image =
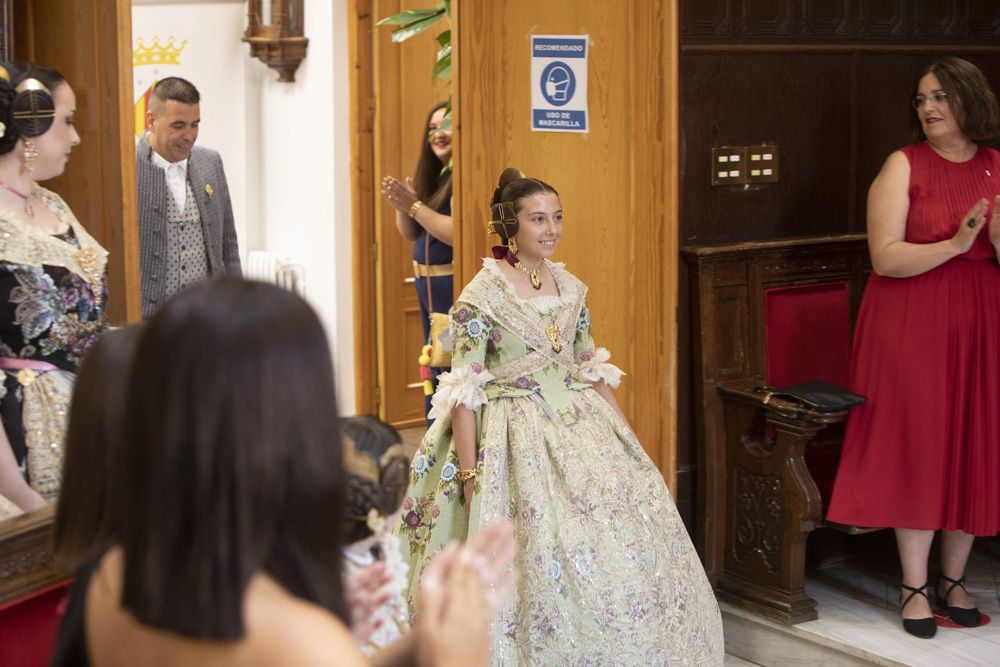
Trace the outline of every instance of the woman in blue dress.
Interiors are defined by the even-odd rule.
[[[382,181],[382,193],[396,210],[396,227],[403,238],[414,242],[413,259],[416,291],[420,303],[424,340],[428,341],[430,334],[430,312],[448,313],[453,301],[452,225],[451,210],[452,184],[451,159],[452,134],[450,129],[442,127],[446,112],[447,103],[443,102],[432,107],[427,119],[418,162],[414,177],[407,177],[404,183],[392,176],[385,176]],[[431,368],[432,388],[437,388],[437,377],[449,368]],[[431,411],[430,395],[425,395],[425,416]]]

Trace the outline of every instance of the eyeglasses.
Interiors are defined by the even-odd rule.
[[[943,91],[938,91],[931,94],[929,98],[922,95],[916,95],[911,101],[912,107],[916,110],[920,109],[928,99],[932,99],[936,103],[941,103],[946,101],[948,95]]]

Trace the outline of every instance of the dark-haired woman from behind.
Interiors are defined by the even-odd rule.
[[[0,65],[0,420],[0,518],[38,509],[55,500],[60,486],[65,421],[76,368],[88,348],[105,329],[106,251],[85,231],[63,199],[38,184],[62,174],[72,149],[81,141],[74,127],[75,94],[62,75],[52,69],[25,62],[11,62]]]
[[[54,524],[54,553],[64,566],[72,570],[94,557],[112,543],[110,490],[112,468],[122,445],[126,406],[128,371],[141,328],[134,326],[109,331],[99,338],[91,348],[79,370],[70,409],[65,446],[62,487],[57,506]]]
[[[564,224],[562,203],[554,187],[512,169],[504,172],[491,202],[492,226],[502,242],[460,295],[451,315],[454,350],[452,371],[443,375],[433,399],[435,420],[414,456],[400,529],[403,551],[411,565],[410,600],[417,602],[421,569],[432,555],[452,540],[476,535],[490,521],[512,521],[516,527],[520,581],[512,600],[493,621],[492,650],[495,665],[722,665],[723,656],[722,622],[712,589],[661,475],[636,438],[612,393],[624,373],[609,362],[610,352],[595,345],[586,298],[588,288],[561,263],[550,261],[571,221]]]
[[[415,285],[420,306],[424,341],[429,341],[431,333],[431,313],[447,313],[453,302],[452,201],[452,131],[442,126],[446,117],[447,103],[443,102],[432,107],[425,122],[418,162],[414,177],[407,177],[404,183],[392,176],[384,176],[381,186],[382,193],[396,210],[396,227],[404,239],[414,242],[413,258]],[[438,376],[448,367],[432,367],[430,372],[432,387],[436,389]],[[430,394],[425,394],[425,415],[431,411]]]
[[[98,560],[89,579],[78,578],[74,595],[80,614],[64,618],[63,636],[82,626],[84,645],[63,664],[123,665],[146,664],[253,665],[367,664],[355,646],[342,580],[345,477],[329,346],[317,315],[300,297],[277,286],[224,277],[202,282],[177,295],[143,326],[130,373],[124,443],[116,456],[111,493],[113,546]],[[417,628],[376,660],[377,664],[483,665],[488,659],[488,601],[475,552],[453,548],[432,567]],[[485,548],[498,549],[511,538],[500,529]],[[459,633],[465,639],[457,644],[450,632]]]

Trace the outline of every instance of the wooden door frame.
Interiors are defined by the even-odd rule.
[[[348,46],[350,62],[350,101],[352,221],[352,243],[355,387],[355,409],[358,414],[378,414],[379,406],[376,397],[378,365],[376,336],[377,324],[375,199],[374,184],[374,99],[372,31],[374,27],[373,0],[348,0]]]

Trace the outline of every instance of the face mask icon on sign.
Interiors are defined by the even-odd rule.
[[[554,102],[563,102],[567,101],[571,80],[571,73],[565,68],[561,66],[557,66],[550,70],[545,82],[546,96]]]

